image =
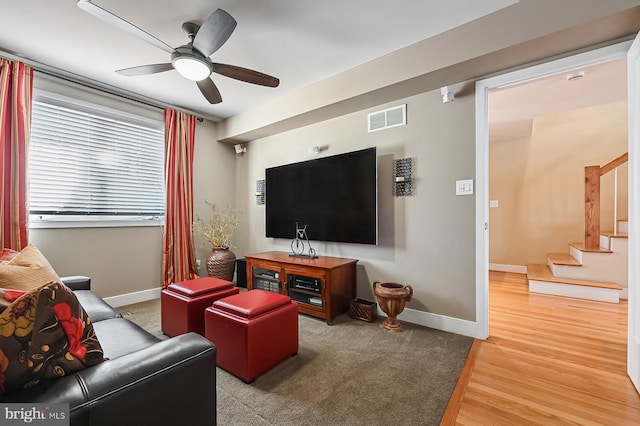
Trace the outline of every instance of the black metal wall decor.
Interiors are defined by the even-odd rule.
[[[415,195],[414,175],[415,171],[415,159],[412,158],[393,159],[393,175],[394,179],[393,188],[393,195],[397,197],[400,196],[410,196]]]
[[[256,183],[256,205],[264,205],[265,203],[265,180],[263,179],[261,180],[257,180]]]

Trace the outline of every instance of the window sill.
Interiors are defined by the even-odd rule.
[[[122,227],[160,227],[164,226],[164,218],[151,217],[139,218],[94,218],[90,219],[84,218],[57,218],[38,220],[30,219],[29,226],[30,229],[49,229],[72,228],[99,228]]]

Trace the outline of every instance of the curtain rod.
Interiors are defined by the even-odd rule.
[[[123,90],[113,86],[80,76],[79,75],[12,54],[6,51],[0,50],[0,56],[10,60],[19,61],[24,63],[40,73],[72,83],[81,86],[130,101],[138,103],[158,109],[173,109],[181,111],[188,114],[196,116],[199,122],[202,122],[204,118],[202,114],[184,108],[171,105],[155,99]]]

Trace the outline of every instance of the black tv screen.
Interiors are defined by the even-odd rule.
[[[296,232],[296,222],[300,228],[305,226],[309,240],[371,244],[377,244],[377,167],[376,147],[292,164],[265,169],[266,222],[266,237],[294,239]]]

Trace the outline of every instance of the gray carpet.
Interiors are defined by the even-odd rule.
[[[403,333],[388,333],[378,327],[379,322],[368,323],[343,315],[337,318],[333,326],[328,326],[321,320],[300,314],[299,319],[300,332],[299,353],[274,368],[249,385],[218,368],[217,399],[219,425],[416,425],[438,425],[460,374],[473,339],[458,335],[405,323]],[[119,308],[130,319],[156,335],[166,338],[160,332],[159,299]]]

